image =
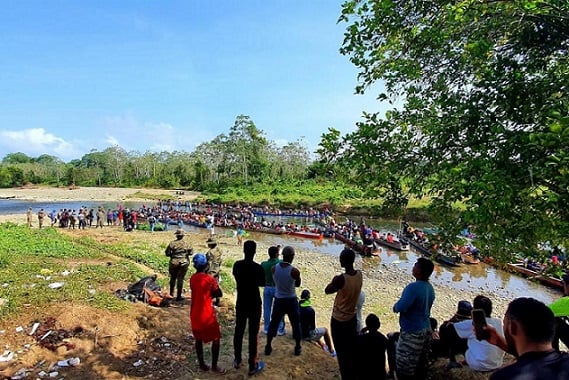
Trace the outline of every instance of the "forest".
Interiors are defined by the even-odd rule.
[[[22,153],[8,154],[0,164],[0,187],[19,186],[26,183],[36,184],[94,186],[140,186],[190,189],[204,192],[219,200],[250,200],[275,204],[353,204],[377,206],[377,213],[403,218],[415,201],[427,209],[431,222],[443,227],[450,240],[465,226],[474,226],[479,243],[496,257],[506,257],[513,253],[540,254],[540,247],[567,247],[569,230],[569,2],[556,0],[403,2],[387,0],[345,1],[338,22],[346,26],[343,42],[338,50],[359,69],[355,93],[363,93],[380,81],[386,90],[378,95],[378,101],[388,103],[392,108],[384,115],[367,110],[354,132],[343,135],[333,126],[323,133],[316,152],[309,152],[301,140],[279,147],[267,139],[249,116],[239,115],[227,133],[199,146],[192,152],[127,152],[117,146],[85,154],[82,158],[66,163],[52,156],[29,157]]]

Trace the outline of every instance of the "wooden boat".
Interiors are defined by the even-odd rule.
[[[323,233],[319,232],[319,233],[308,231],[288,231],[288,235],[295,236],[304,238],[319,239],[323,239]]]
[[[374,251],[373,247],[369,247],[363,244],[356,243],[356,242],[337,232],[335,232],[335,239],[336,239],[342,242],[347,246],[354,250],[356,252],[364,256],[367,256],[374,255],[375,249]]]
[[[430,248],[415,240],[408,240],[411,247],[416,251],[424,256],[429,257],[432,255]]]
[[[457,267],[462,265],[461,263],[461,259],[459,255],[458,256],[442,252],[440,250],[433,255],[434,260],[444,265],[452,267]]]
[[[539,282],[544,285],[554,288],[558,289],[563,290],[564,287],[562,279],[544,274],[526,267],[523,263],[508,263],[507,266],[512,272],[518,273],[531,280],[535,280]]]
[[[374,239],[374,241],[379,245],[399,251],[408,251],[409,249],[409,244],[407,243],[407,239],[394,240],[393,242],[390,242],[385,239],[381,238]]]

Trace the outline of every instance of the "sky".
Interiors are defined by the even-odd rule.
[[[379,89],[360,95],[353,94],[357,83],[357,68],[339,53],[346,24],[337,22],[341,9],[342,0],[233,0],[185,0],[181,1],[133,0],[52,0],[19,0],[5,4],[0,14],[0,159],[9,153],[22,152],[31,157],[49,154],[68,162],[94,150],[101,150],[117,145],[129,152],[193,151],[196,146],[230,130],[238,115],[248,115],[268,139],[280,145],[301,140],[311,152],[316,149],[323,133],[333,126],[344,134],[355,130],[355,123],[362,120],[362,112],[384,112],[383,105],[376,100]]]

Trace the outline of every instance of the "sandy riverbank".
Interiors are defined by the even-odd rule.
[[[185,201],[195,199],[200,193],[185,191],[183,195],[178,195],[175,190],[152,189],[142,188],[124,188],[102,187],[78,187],[73,189],[61,187],[20,187],[14,188],[0,189],[0,199],[10,199],[34,202],[68,202],[83,201],[106,202],[116,202],[118,203],[127,201],[142,202],[162,196],[167,197],[175,197]],[[18,224],[26,223],[25,209],[21,213],[0,215],[0,223],[9,221]],[[39,210],[33,210],[35,216]]]

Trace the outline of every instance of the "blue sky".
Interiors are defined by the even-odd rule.
[[[336,24],[341,10],[341,1],[327,0],[302,1],[202,0],[168,1],[121,0],[73,1],[18,0],[5,4],[0,15],[0,159],[8,153],[23,152],[33,157],[43,154],[55,155],[67,162],[91,151],[118,145],[129,151],[191,151],[199,144],[229,130],[238,115],[248,115],[269,139],[279,144],[302,139],[311,151],[316,148],[322,134],[331,126],[345,133],[353,131],[363,111],[381,111],[383,106],[375,99],[379,89],[364,95],[354,95],[358,72],[347,57],[339,54],[346,24]]]

